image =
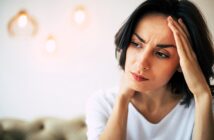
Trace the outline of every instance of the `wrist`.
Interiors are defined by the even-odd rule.
[[[204,86],[195,87],[194,90],[191,90],[194,96],[194,97],[198,98],[197,97],[201,98],[202,97],[208,96],[212,96],[211,90],[209,86],[208,85],[204,85]]]
[[[128,104],[130,101],[131,97],[126,94],[119,94],[118,98],[117,96],[117,101],[123,105],[128,105]]]
[[[199,103],[207,103],[212,104],[212,97],[213,99],[211,92],[203,92],[195,94],[194,93],[194,97],[196,104]]]

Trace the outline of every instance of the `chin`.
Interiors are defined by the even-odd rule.
[[[155,88],[146,86],[143,85],[131,84],[130,87],[134,90],[141,93],[145,92],[150,91]]]

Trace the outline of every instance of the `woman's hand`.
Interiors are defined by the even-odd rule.
[[[131,88],[130,87],[129,80],[125,74],[125,72],[123,72],[120,83],[121,83],[119,92],[121,92],[119,94],[127,99],[127,101],[131,101],[129,100],[135,95],[136,91],[135,91]]]
[[[130,100],[133,96],[135,92],[135,91],[130,88],[129,85],[129,81],[124,72],[121,79],[121,83],[119,92],[119,96],[117,96],[117,99],[114,105],[113,110],[107,122],[106,126],[104,130],[101,134],[100,136],[100,140],[125,140],[126,138],[127,125],[128,111],[128,107]]]
[[[210,89],[208,85],[200,67],[198,63],[197,58],[192,48],[190,40],[190,36],[188,31],[186,27],[181,18],[176,21],[170,16],[166,19],[168,20],[168,25],[171,30],[173,33],[176,44],[177,50],[180,60],[180,66],[184,76],[186,82],[190,90],[193,94],[195,96],[201,95],[203,93],[211,93]]]
[[[177,49],[178,54],[180,59],[180,66],[184,76],[186,82],[191,92],[193,93],[195,101],[195,119],[193,133],[193,140],[210,140],[214,138],[213,132],[214,128],[214,120],[212,110],[212,98],[211,91],[208,85],[200,67],[198,63],[197,58],[193,50],[191,45],[189,33],[185,25],[181,19],[177,21],[173,20],[172,17],[168,17],[168,24],[173,33]]]

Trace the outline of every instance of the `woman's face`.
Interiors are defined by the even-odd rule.
[[[125,68],[125,75],[128,79],[130,87],[135,90],[141,92],[154,92],[158,90],[163,89],[167,87],[168,82],[179,66],[179,57],[177,52],[174,38],[172,32],[168,26],[167,17],[163,15],[151,14],[146,16],[141,20],[139,22],[132,37],[132,38],[127,50]]]

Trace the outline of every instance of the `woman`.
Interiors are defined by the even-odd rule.
[[[88,127],[88,131],[87,135],[89,140],[214,140],[214,115],[213,92],[209,80],[213,74],[212,67],[214,63],[214,53],[208,29],[201,14],[196,6],[192,3],[186,0],[147,0],[140,5],[132,14],[118,32],[115,39],[116,49],[116,53],[119,60],[119,64],[123,71],[123,75],[120,87],[107,91],[100,91],[89,99],[87,106],[86,121]]]

